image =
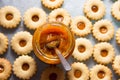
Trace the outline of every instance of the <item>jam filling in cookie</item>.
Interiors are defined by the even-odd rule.
[[[105,76],[105,72],[103,71],[99,71],[97,74],[98,78],[103,79]]]
[[[103,34],[107,33],[108,30],[107,29],[105,26],[101,26],[103,27],[100,27],[100,32]]]
[[[84,45],[79,45],[78,48],[79,52],[81,53],[85,52],[86,49]]]
[[[83,73],[79,70],[75,70],[74,72],[74,76],[77,78],[80,78],[82,74]]]
[[[26,40],[20,40],[19,44],[22,48],[23,47],[27,44]]]
[[[101,55],[102,57],[106,57],[108,55],[108,51],[106,50],[101,50]]]
[[[56,21],[61,22],[65,19],[64,18],[62,15],[58,15],[57,17],[56,15]]]
[[[6,19],[8,20],[12,20],[14,18],[13,14],[9,13],[6,14]]]
[[[29,64],[27,63],[25,63],[22,65],[22,69],[25,71],[27,71],[29,68]]]
[[[81,30],[85,29],[85,23],[83,22],[78,22],[77,25],[77,27]]]
[[[97,12],[98,11],[98,7],[95,5],[94,4],[91,8],[93,12]]]
[[[33,15],[35,16],[32,16],[32,20],[35,22],[39,21],[39,17],[37,15]]]

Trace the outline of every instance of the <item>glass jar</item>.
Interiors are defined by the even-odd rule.
[[[60,61],[54,50],[55,49],[48,49],[46,46],[46,44],[52,41],[56,40],[60,40],[59,46],[57,48],[61,51],[63,56],[66,58],[68,58],[72,53],[74,49],[75,42],[74,37],[71,31],[70,32],[70,28],[65,25],[61,23],[53,22],[49,23],[47,23],[37,28],[35,32],[34,31],[33,39],[32,43],[34,52],[37,57],[44,62],[50,64],[56,64],[60,63]]]

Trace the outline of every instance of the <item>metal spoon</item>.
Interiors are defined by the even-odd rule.
[[[46,47],[49,49],[54,49],[55,51],[55,52],[59,58],[65,70],[67,71],[71,70],[71,66],[70,65],[67,61],[63,56],[61,53],[61,52],[57,47],[59,46],[60,42],[59,40],[54,40],[56,41],[52,41],[46,44]]]

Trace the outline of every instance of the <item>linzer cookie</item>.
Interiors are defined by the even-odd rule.
[[[73,62],[75,63],[72,63],[71,67],[73,68],[71,70],[67,72],[67,76],[69,80],[89,80],[89,70],[87,66],[83,63],[77,62]]]
[[[108,41],[112,39],[114,35],[114,27],[110,21],[108,20],[103,20],[105,19],[101,20],[100,20],[96,22],[93,26],[93,31],[92,29],[93,35],[98,41]]]
[[[24,13],[24,24],[25,24],[27,28],[34,30],[39,27],[45,23],[46,23],[47,19],[47,15],[46,15],[45,11],[39,8],[34,7],[29,9]]]
[[[11,44],[13,50],[19,55],[24,55],[29,53],[33,50],[32,45],[32,36],[29,32],[25,31],[21,31],[19,32],[18,32],[12,37]]]
[[[70,25],[71,19],[70,14],[67,12],[68,11],[62,8],[57,8],[59,9],[56,9],[51,12],[48,17],[48,21],[51,22],[59,22],[64,24],[68,26]]]
[[[31,57],[27,55],[23,55],[21,56],[20,56],[17,58],[16,59],[14,62],[13,67],[13,71],[15,75],[21,79],[27,79],[28,80],[35,74],[36,70],[36,64],[35,60]]]
[[[105,14],[106,10],[105,12],[106,9],[104,4],[103,1],[99,0],[87,0],[85,4],[84,3],[84,7],[83,10],[85,14],[89,19],[94,20],[98,20],[102,18]]]
[[[12,71],[12,66],[10,62],[6,59],[4,58],[0,58],[0,80],[8,80],[8,78],[9,78]]]
[[[3,53],[7,51],[6,50],[8,47],[8,40],[7,36],[6,36],[2,33],[0,33],[0,54],[5,54]]]
[[[89,34],[90,33],[91,33],[92,28],[92,24],[86,17],[82,16],[76,16],[76,17],[72,19],[71,26],[70,27],[72,32],[77,35],[80,36],[85,36]]]
[[[17,26],[19,23],[21,19],[21,15],[19,10],[16,8],[12,6],[4,6],[6,7],[2,7],[0,11],[0,23],[3,27],[8,28],[13,28],[17,27]]]
[[[63,5],[64,0],[41,0],[41,3],[46,7],[50,9],[60,8],[58,7],[62,6],[62,3]]]
[[[92,44],[88,39],[84,38],[77,38],[75,42],[75,48],[72,55],[74,58],[80,61],[84,61],[88,59],[92,56],[93,50],[93,45]],[[89,45],[89,46],[88,47],[88,45]]]

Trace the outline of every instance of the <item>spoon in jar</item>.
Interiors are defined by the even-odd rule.
[[[57,47],[59,46],[60,42],[59,40],[56,40],[52,41],[46,44],[46,47],[49,49],[54,49],[55,51],[55,52],[59,58],[65,70],[67,71],[71,70],[71,66],[70,65],[67,61],[63,56],[61,53],[61,52]]]

